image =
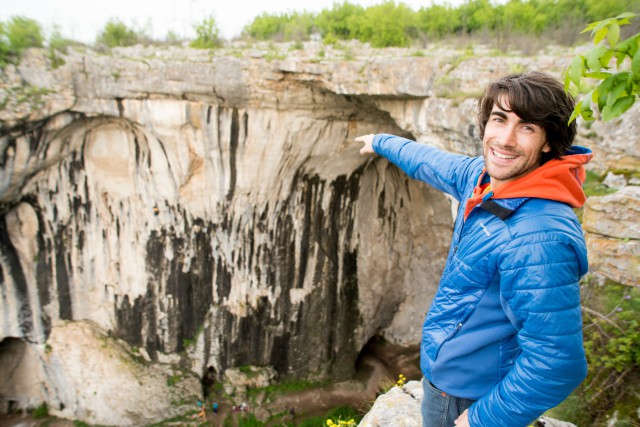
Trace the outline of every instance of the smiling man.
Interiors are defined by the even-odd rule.
[[[579,280],[587,271],[587,256],[582,230],[573,208],[582,206],[586,198],[582,189],[585,173],[583,165],[593,157],[590,150],[572,145],[576,132],[576,124],[567,125],[575,103],[555,78],[540,72],[508,75],[489,85],[479,102],[479,122],[484,156],[475,158],[445,152],[407,139],[385,134],[360,136],[355,140],[363,143],[361,154],[378,153],[398,166],[407,174],[455,197],[460,203],[446,265],[439,286],[424,323],[421,349],[424,395],[422,410],[424,427],[475,426],[525,427],[545,411],[563,401],[586,376],[586,362],[583,348]]]

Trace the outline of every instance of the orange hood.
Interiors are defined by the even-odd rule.
[[[568,154],[558,159],[553,159],[529,173],[513,181],[507,182],[496,189],[492,189],[487,195],[483,195],[483,188],[481,184],[485,178],[486,168],[482,171],[472,196],[467,202],[464,219],[466,219],[471,211],[485,199],[538,198],[564,202],[575,208],[582,207],[586,200],[582,185],[586,177],[584,165],[590,161],[593,156],[592,151],[582,147],[573,146]]]

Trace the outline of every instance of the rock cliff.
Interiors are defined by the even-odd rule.
[[[0,340],[17,340],[41,351],[34,363],[42,366],[38,393],[3,392],[4,405],[29,406],[35,395],[55,408],[77,408],[62,414],[96,422],[97,402],[84,400],[76,406],[55,387],[53,369],[42,353],[62,321],[83,321],[143,352],[153,363],[182,366],[200,377],[213,371],[220,380],[226,369],[246,365],[273,366],[280,379],[343,379],[352,376],[359,352],[375,334],[395,343],[413,344],[419,341],[421,322],[436,287],[448,247],[452,225],[451,204],[443,195],[408,179],[385,160],[359,156],[355,136],[379,132],[396,133],[452,151],[472,155],[480,153],[475,115],[476,97],[488,81],[515,70],[542,69],[558,75],[572,57],[547,54],[534,57],[499,57],[440,50],[417,56],[401,49],[371,50],[359,45],[353,57],[341,58],[338,50],[312,43],[303,51],[282,51],[273,59],[266,46],[214,52],[172,48],[117,48],[108,53],[73,51],[64,56],[65,64],[54,70],[43,51],[30,51],[19,66],[6,68],[0,86],[0,280],[2,284]],[[581,144],[603,146],[596,165],[603,170],[622,161],[638,167],[638,140],[596,123],[581,134]],[[618,122],[618,128],[637,126],[640,109],[634,109]]]

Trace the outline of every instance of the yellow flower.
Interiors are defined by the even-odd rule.
[[[329,427],[353,427],[357,425],[353,419],[347,421],[343,420],[338,420],[338,421],[337,425],[332,419],[328,419],[327,421],[326,419],[326,425]]]

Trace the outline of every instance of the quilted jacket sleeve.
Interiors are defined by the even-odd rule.
[[[374,151],[386,158],[400,168],[410,177],[427,183],[437,189],[451,195],[460,202],[466,189],[475,185],[472,181],[477,178],[482,168],[482,159],[474,158],[450,153],[400,137],[386,134],[379,134],[374,137],[373,144]]]
[[[537,233],[514,239],[506,245],[499,257],[500,280],[503,303],[518,332],[518,341],[522,351],[509,373],[490,392],[475,403],[469,410],[470,426],[526,426],[547,410],[561,403],[585,378],[587,370],[582,338],[582,323],[578,280],[586,271],[586,252],[581,244],[564,235],[553,233]]]

